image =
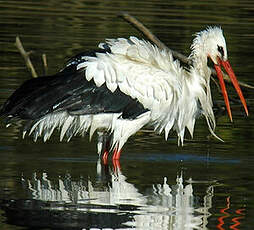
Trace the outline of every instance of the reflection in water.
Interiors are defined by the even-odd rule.
[[[125,177],[120,170],[111,172],[107,166],[102,165],[98,161],[97,170],[97,181],[92,184],[92,180],[81,178],[74,180],[69,173],[63,177],[59,177],[56,181],[48,179],[46,171],[39,177],[35,172],[30,180],[22,176],[23,188],[28,194],[31,199],[22,201],[10,201],[6,212],[8,218],[14,220],[13,224],[45,227],[50,226],[58,227],[93,228],[108,228],[163,229],[206,229],[210,215],[209,210],[212,206],[213,189],[214,185],[207,186],[207,190],[202,202],[200,202],[200,197],[195,197],[193,191],[192,180],[184,181],[182,174],[176,178],[176,184],[169,185],[165,176],[163,184],[158,184],[154,185],[143,194],[132,184],[127,182]],[[19,218],[13,216],[18,214]],[[105,167],[103,171],[101,167]]]
[[[238,230],[241,223],[240,220],[243,219],[245,214],[244,213],[245,209],[241,209],[241,208],[238,209],[234,212],[239,216],[232,218],[229,212],[228,214],[229,209],[230,210],[230,197],[227,197],[226,200],[226,207],[221,209],[220,208],[220,213],[223,215],[218,218],[218,225],[216,227],[220,230],[224,230],[225,228],[225,220],[229,217],[232,223],[229,227],[229,228],[234,230]]]
[[[97,166],[98,176],[97,184],[93,185],[89,178],[87,181],[81,178],[77,181],[73,181],[70,174],[66,174],[64,178],[59,178],[57,182],[55,183],[51,181],[47,178],[47,173],[42,174],[41,178],[37,177],[35,172],[31,180],[23,178],[22,179],[23,186],[29,194],[31,199],[46,201],[57,201],[74,204],[83,204],[102,205],[102,209],[104,205],[120,205],[124,204],[137,205],[145,205],[146,200],[138,191],[132,184],[126,182],[126,177],[119,171],[116,173],[110,173],[106,167],[106,175],[102,175],[100,168],[101,166],[99,161]],[[89,206],[89,210],[92,211],[91,206]],[[86,206],[82,206],[86,211]]]
[[[142,192],[137,189],[132,183],[127,182],[127,178],[123,175],[119,168],[115,171],[106,165],[102,165],[99,160],[97,163],[97,175],[96,180],[86,179],[82,177],[75,179],[70,174],[54,179],[49,179],[46,171],[40,175],[34,173],[30,179],[22,176],[21,180],[27,199],[21,200],[9,200],[1,201],[1,205],[5,212],[8,223],[20,226],[25,226],[30,228],[85,229],[90,229],[94,228],[99,229],[174,229],[208,229],[209,222],[216,219],[217,229],[221,230],[230,228],[237,230],[244,216],[244,209],[237,209],[234,215],[232,215],[233,210],[230,206],[230,196],[225,200],[225,206],[220,209],[220,215],[213,216],[210,212],[213,207],[214,187],[218,185],[215,181],[204,181],[184,180],[181,172],[176,178],[176,183],[170,185],[166,177],[162,184],[155,184]],[[194,184],[205,186],[205,192],[203,196],[201,194],[195,195],[195,188]]]

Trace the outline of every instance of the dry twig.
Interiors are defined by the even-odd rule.
[[[25,61],[26,65],[34,78],[38,77],[38,76],[34,68],[29,56],[29,53],[26,52],[21,42],[19,37],[17,35],[15,45],[18,49],[20,53],[23,57]]]
[[[44,68],[44,75],[47,75],[48,70],[47,59],[46,55],[44,52],[42,55],[42,60]]]
[[[182,61],[183,63],[190,64],[190,62],[188,58],[180,53],[169,48],[154,35],[150,30],[139,21],[135,18],[129,14],[125,12],[121,12],[119,16],[120,16],[132,25],[141,32],[151,41],[155,44],[161,49],[164,49],[169,51],[172,52],[173,56],[178,59]]]

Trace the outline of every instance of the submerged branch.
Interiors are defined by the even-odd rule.
[[[34,68],[29,56],[29,53],[26,52],[23,46],[19,37],[17,35],[15,45],[18,49],[20,53],[24,59],[27,67],[31,73],[34,78],[38,77],[38,76]]]
[[[144,34],[148,39],[160,48],[163,49],[170,51],[174,57],[178,59],[182,62],[189,65],[191,62],[189,58],[184,55],[180,53],[169,48],[154,35],[150,30],[134,17],[129,14],[125,12],[122,12],[118,15],[128,22],[138,30]],[[251,89],[254,89],[254,86],[247,84],[243,82],[239,81],[239,85],[240,85],[243,87]],[[230,83],[231,83],[229,76],[225,73],[223,71],[223,76],[224,80]],[[217,76],[216,71],[212,68],[211,67],[212,75],[213,76]]]

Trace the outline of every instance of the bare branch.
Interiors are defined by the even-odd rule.
[[[47,75],[48,70],[47,59],[45,52],[43,55],[42,53],[42,58],[44,69],[44,75]]]
[[[125,12],[122,12],[118,15],[120,16],[125,20],[128,22],[145,35],[147,38],[161,49],[164,49],[169,51],[172,52],[173,56],[178,59],[182,61],[183,63],[190,64],[190,60],[185,56],[180,53],[169,48],[162,42],[145,26],[139,21],[135,18],[129,14]]]
[[[23,57],[25,61],[27,67],[31,73],[34,78],[38,77],[37,73],[36,72],[30,59],[29,54],[25,51],[23,46],[18,36],[17,35],[15,45],[18,49],[20,53]]]

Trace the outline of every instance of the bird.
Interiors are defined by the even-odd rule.
[[[0,109],[0,115],[4,120],[7,126],[20,120],[24,121],[23,136],[32,135],[35,142],[40,136],[46,142],[55,130],[60,130],[60,140],[70,141],[73,136],[89,134],[90,140],[96,131],[98,138],[97,148],[98,154],[102,156],[103,161],[107,162],[109,153],[113,153],[112,160],[119,161],[122,149],[128,138],[144,127],[150,127],[158,134],[164,133],[166,141],[171,130],[176,132],[179,146],[183,144],[186,129],[193,138],[195,122],[201,116],[205,117],[210,133],[220,139],[215,133],[216,125],[210,86],[211,70],[208,66],[208,58],[212,61],[217,74],[229,117],[232,122],[232,114],[221,68],[223,66],[230,78],[248,116],[248,110],[244,96],[228,59],[226,43],[221,26],[209,26],[195,34],[190,49],[189,59],[191,64],[187,66],[183,66],[180,61],[174,58],[171,51],[161,49],[150,42],[133,36],[126,38],[107,39],[99,44],[95,50],[83,52],[71,58],[59,72],[51,76],[45,76],[28,80],[23,83],[7,100]]]

